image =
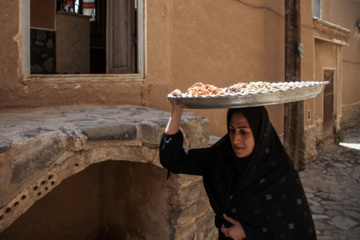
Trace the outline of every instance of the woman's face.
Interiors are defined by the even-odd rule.
[[[255,146],[255,143],[252,131],[248,122],[245,116],[241,113],[234,113],[231,118],[229,126],[229,134],[231,142],[232,147],[236,156],[240,158],[246,157],[250,155],[252,153]]]

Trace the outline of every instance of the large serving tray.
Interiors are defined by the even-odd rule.
[[[324,89],[325,85],[330,83],[326,81],[322,82],[309,81],[305,82],[291,82],[296,83],[297,87],[283,90],[279,90],[263,92],[258,92],[242,94],[237,93],[233,94],[201,96],[174,96],[169,93],[168,97],[172,102],[184,108],[197,109],[211,109],[230,108],[247,107],[267,105],[286,103],[299,101],[315,97],[321,93]],[[276,83],[280,85],[285,83]]]

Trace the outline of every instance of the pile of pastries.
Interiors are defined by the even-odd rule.
[[[195,84],[186,90],[185,96],[199,96],[218,95],[223,95],[226,93],[219,88],[212,85],[200,83],[201,82]]]
[[[196,83],[187,90],[183,95],[188,97],[201,96],[217,95],[236,94],[243,94],[261,92],[266,92],[280,90],[285,90],[298,87],[301,87],[301,85],[297,83],[293,82],[272,83],[268,82],[262,82],[252,82],[248,83],[240,82],[233,85],[229,87],[224,88],[220,88],[213,85],[205,84],[200,82]]]

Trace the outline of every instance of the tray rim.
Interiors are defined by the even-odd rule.
[[[185,108],[196,109],[216,109],[225,108],[246,107],[268,105],[280,104],[300,101],[308,99],[315,97],[321,93],[324,89],[325,85],[329,83],[328,81],[302,81],[300,82],[273,82],[272,84],[278,85],[291,83],[301,85],[292,88],[280,89],[273,91],[270,90],[265,92],[263,91],[251,92],[243,94],[239,93],[234,93],[222,95],[218,94],[217,95],[197,96],[176,96],[169,94],[168,99],[174,103]],[[294,91],[298,93],[296,94],[302,93],[305,95],[301,96],[286,97],[281,99],[282,95],[288,95]],[[221,101],[217,104],[213,105],[208,105],[213,101],[217,100]],[[279,100],[271,100],[270,97],[276,97],[278,94]],[[246,102],[246,100],[254,100],[255,97],[255,102]],[[308,89],[313,90],[308,93]],[[245,102],[241,102],[240,100],[245,100]],[[195,103],[188,103],[194,101]],[[268,98],[268,102],[266,98]]]

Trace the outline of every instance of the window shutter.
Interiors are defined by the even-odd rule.
[[[129,73],[133,73],[135,70],[133,56],[133,44],[134,26],[133,28],[134,7],[133,0],[109,0],[107,6],[107,73],[122,74]]]

